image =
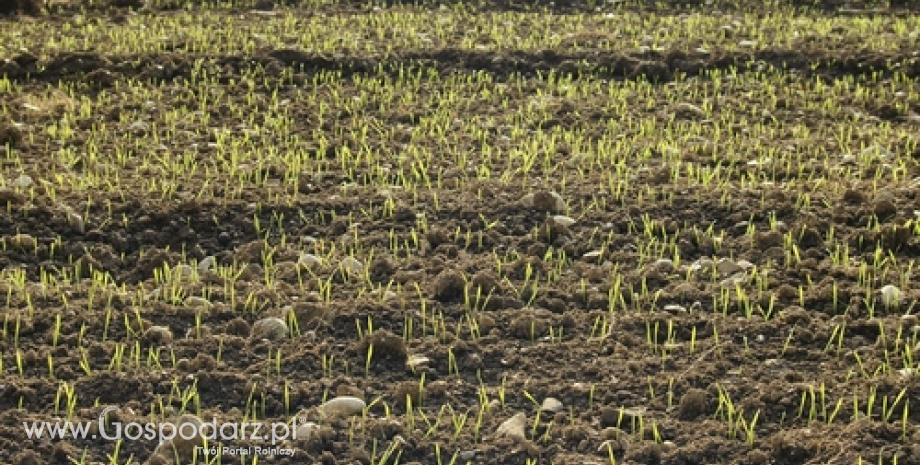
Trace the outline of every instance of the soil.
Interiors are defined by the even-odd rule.
[[[170,416],[196,404],[203,420],[241,421],[253,405],[264,422],[283,421],[338,394],[372,401],[366,416],[322,421],[320,434],[288,444],[298,455],[259,459],[268,463],[391,464],[379,456],[392,445],[400,451],[398,463],[551,464],[625,464],[758,464],[851,463],[920,464],[920,377],[899,376],[905,346],[917,344],[917,318],[909,315],[918,293],[906,285],[902,307],[869,314],[862,270],[848,263],[834,264],[824,242],[829,234],[850,247],[851,259],[876,260],[876,244],[909,277],[920,251],[920,240],[911,223],[920,207],[914,178],[919,176],[916,37],[879,52],[827,36],[799,49],[714,50],[704,59],[679,50],[602,53],[590,46],[538,51],[409,50],[390,56],[327,56],[288,49],[209,57],[177,49],[133,56],[78,50],[46,56],[23,52],[1,58],[0,70],[16,87],[3,93],[0,139],[4,178],[111,171],[112,164],[77,156],[67,168],[47,154],[61,143],[44,130],[86,100],[110,94],[109,113],[71,121],[73,148],[96,143],[104,154],[124,151],[111,138],[88,140],[93,125],[106,124],[111,134],[156,131],[126,120],[142,103],[117,96],[120,83],[137,80],[155,93],[159,108],[197,109],[198,96],[170,91],[206,68],[228,89],[262,69],[255,104],[231,91],[223,97],[257,113],[271,96],[289,100],[324,72],[341,71],[344,97],[363,95],[366,76],[435,68],[441,76],[489,73],[497,84],[525,78],[519,91],[509,93],[513,106],[525,106],[549,85],[539,77],[551,71],[618,83],[647,78],[662,92],[628,104],[637,119],[699,119],[699,105],[673,106],[665,95],[671,83],[718,70],[752,72],[751,64],[787,70],[793,78],[769,114],[777,126],[833,124],[831,116],[798,110],[796,85],[880,76],[881,86],[914,92],[907,106],[872,100],[845,102],[872,124],[889,125],[888,140],[865,140],[900,154],[901,174],[876,192],[871,179],[847,179],[816,164],[778,168],[775,187],[737,188],[730,198],[685,180],[670,181],[666,167],[643,170],[624,195],[609,196],[607,170],[559,164],[566,177],[563,201],[577,221],[570,226],[553,219],[561,179],[543,179],[527,185],[476,176],[477,140],[450,139],[472,155],[467,167],[434,158],[428,171],[444,175],[440,189],[381,193],[379,169],[338,170],[337,157],[355,142],[315,116],[325,104],[342,123],[356,116],[329,92],[317,101],[291,100],[295,135],[326,134],[328,145],[303,144],[306,156],[331,168],[319,175],[303,175],[293,201],[272,201],[278,182],[236,191],[225,179],[189,178],[191,193],[213,184],[214,198],[140,195],[160,173],[151,165],[120,173],[121,194],[34,191],[0,188],[1,267],[6,271],[0,402],[0,464],[109,463],[115,444],[102,438],[56,440],[27,438],[22,424],[65,418],[63,386],[78,394],[71,420],[95,422],[106,406],[119,406],[119,422],[144,422],[150,412]],[[745,302],[706,272],[688,279],[671,265],[648,263],[639,248],[671,242],[685,264],[707,257],[747,261],[771,269],[761,293],[748,286],[753,303],[772,316],[745,317]],[[248,263],[235,282],[210,270],[188,289],[190,296],[213,284],[207,310],[168,297],[136,301],[155,292],[154,271],[211,256],[220,264]],[[301,252],[340,255],[356,237],[379,252],[367,263],[367,280],[395,294],[358,292],[362,283],[328,261],[313,268],[319,280],[291,271]],[[612,110],[582,97],[558,101],[535,130],[583,128],[590,138],[603,133]],[[87,19],[121,22],[133,7],[148,15],[178,14],[179,3],[113,0],[82,10]],[[393,111],[361,113],[389,128],[423,124],[431,94]],[[1,19],[65,24],[78,8],[62,1],[37,12],[23,2],[2,2],[0,14],[17,10],[35,17]],[[249,337],[258,319],[287,316],[285,308],[297,315],[298,337]],[[763,149],[846,151],[835,142],[786,133],[764,144]],[[208,148],[216,136],[190,119],[170,143],[196,145],[200,159],[223,156]],[[561,15],[595,8],[578,2],[488,2],[484,10],[548,9]],[[155,440],[122,442],[117,463],[171,463],[154,454]],[[826,1],[816,6],[872,15],[917,15],[917,8]],[[683,162],[709,168],[719,163],[718,148],[703,140],[680,154]],[[664,15],[716,8],[675,1],[622,6]],[[406,151],[408,138],[394,131],[367,137],[383,154]],[[755,89],[738,89],[719,102],[723,109],[742,109],[761,103]],[[535,290],[527,287],[531,274],[553,275],[547,252],[568,256],[566,270]],[[526,438],[497,437],[498,426],[521,411],[527,415]],[[492,115],[509,123],[513,118],[481,97],[455,116]],[[756,426],[756,438],[748,444],[743,431],[728,431],[726,397],[735,413]],[[234,129],[249,117],[212,109],[208,125]],[[430,227],[411,247],[389,252],[391,233],[408,243],[423,214]],[[66,296],[45,292],[48,270],[67,270]],[[269,180],[284,181],[287,168],[272,160],[252,170]],[[350,14],[366,10],[364,4],[346,2],[303,14]],[[480,433],[473,432],[482,393],[499,402],[483,415]],[[272,285],[265,283],[266,237],[278,270]],[[446,332],[421,334],[422,320],[441,315]],[[848,186],[842,190],[812,190],[810,180],[823,177]],[[88,292],[91,273],[107,273],[113,286]],[[538,414],[536,405],[551,396],[563,403],[560,412]],[[407,397],[430,421],[442,414],[437,428],[407,413]],[[786,241],[795,242],[801,260],[787,266]],[[557,159],[575,158],[577,149],[559,143]],[[465,426],[455,435],[450,415],[468,414]],[[307,7],[292,3],[254,5],[261,10]],[[478,291],[483,301],[473,313],[464,300]],[[429,359],[413,370],[405,366],[409,354]],[[251,463],[247,457],[223,455],[221,464]],[[749,168],[738,168],[728,175],[737,186]],[[714,296],[729,294],[725,308],[714,308]],[[124,367],[111,366],[118,350],[125,350]],[[52,89],[79,82],[76,95]],[[409,317],[414,320],[413,339],[403,341]],[[252,15],[252,4],[241,5],[232,15]],[[513,162],[492,158],[493,173]],[[438,147],[443,141],[430,138],[410,142]],[[873,397],[879,399],[874,412],[866,412],[866,399]],[[722,240],[694,233],[712,227]],[[320,282],[335,284],[327,300]],[[373,346],[374,360],[365,374],[368,349]],[[810,207],[801,207],[802,192],[810,192]],[[495,264],[502,257],[512,257],[499,273]],[[875,289],[892,278],[874,276]],[[8,162],[12,150],[25,164]],[[598,327],[614,307],[607,329]],[[652,140],[642,150],[662,151]],[[603,208],[584,209],[604,197]],[[854,398],[865,415],[853,415]],[[26,285],[11,279],[19,269]],[[890,372],[875,371],[888,360]],[[619,286],[608,279],[616,268]]]

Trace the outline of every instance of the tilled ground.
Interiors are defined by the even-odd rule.
[[[69,4],[52,5],[52,15],[4,21],[30,49],[5,49],[1,136],[4,187],[0,188],[4,311],[0,397],[0,462],[18,464],[109,463],[117,448],[117,462],[175,463],[153,453],[157,441],[29,438],[22,422],[97,420],[107,405],[120,408],[110,422],[168,421],[187,410],[210,422],[299,421],[301,411],[321,426],[312,436],[282,443],[297,455],[258,458],[260,463],[693,464],[920,463],[920,413],[913,355],[918,343],[913,276],[920,245],[916,226],[920,95],[917,35],[895,24],[919,24],[911,10],[847,11],[863,29],[839,27],[776,47],[737,44],[757,37],[741,10],[559,5],[559,12],[595,11],[553,48],[476,46],[432,33],[428,48],[397,43],[392,54],[345,44],[340,54],[292,47],[211,53],[193,37],[162,39],[160,51],[119,51],[100,43],[63,42],[68,27],[91,35],[178,17],[189,30],[200,22],[244,28],[247,35],[273,31],[288,13],[298,18],[384,15],[390,10],[348,6],[215,9],[202,18],[155,1],[135,15],[126,2],[108,10],[96,5],[77,18]],[[641,18],[703,14],[722,19],[721,42],[615,47],[625,38],[599,26],[604,15],[629,13]],[[356,396],[370,406],[355,416],[317,419],[311,409],[336,396]],[[293,327],[282,338],[265,337],[257,320],[280,317]],[[480,15],[500,15],[526,6],[490,5],[461,17],[474,30]],[[546,20],[527,16],[506,27],[525,38]],[[896,306],[880,292],[886,284],[900,289]],[[223,455],[218,463],[253,463],[252,457]],[[885,47],[868,46],[864,36],[887,36]],[[506,432],[517,414],[525,415],[520,431]],[[246,439],[222,444],[240,447],[264,443]],[[430,21],[448,13],[433,6]]]

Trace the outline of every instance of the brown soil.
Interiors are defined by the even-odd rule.
[[[920,254],[920,239],[906,223],[920,207],[920,198],[910,180],[919,175],[915,114],[920,101],[905,107],[876,102],[854,109],[902,131],[883,144],[905,156],[901,182],[891,182],[886,199],[871,192],[871,181],[857,180],[841,195],[812,192],[809,212],[796,203],[804,180],[827,175],[820,166],[778,168],[775,189],[740,189],[727,200],[702,187],[668,179],[668,172],[644,171],[627,192],[565,226],[550,219],[559,180],[528,186],[475,177],[475,167],[435,159],[430,170],[445,175],[440,191],[394,192],[395,212],[381,220],[386,200],[369,181],[381,175],[371,169],[303,177],[295,202],[268,201],[271,187],[246,189],[235,201],[220,186],[211,200],[141,196],[154,170],[121,173],[125,192],[117,197],[28,194],[0,187],[0,232],[6,244],[0,254],[0,268],[22,270],[28,283],[42,283],[42,270],[71,270],[76,277],[103,271],[126,292],[113,289],[91,297],[77,279],[64,299],[28,285],[30,298],[11,281],[0,284],[5,299],[0,392],[0,464],[45,464],[108,463],[114,444],[102,439],[27,439],[21,424],[58,418],[62,382],[79,394],[73,421],[95,421],[106,404],[120,407],[120,422],[142,421],[152,411],[179,412],[182,391],[195,384],[202,417],[239,421],[254,398],[264,421],[282,421],[337,394],[379,400],[364,419],[327,421],[321,434],[295,445],[298,456],[272,458],[268,463],[368,464],[394,443],[401,452],[398,463],[448,463],[455,452],[472,464],[604,464],[613,452],[617,464],[851,464],[860,457],[873,463],[920,465],[919,377],[870,373],[904,347],[891,347],[900,330],[908,343],[917,320],[892,309],[869,319],[859,268],[832,265],[824,242],[829,233],[851,248],[851,257],[872,260],[877,244],[905,270]],[[192,79],[200,62],[228,88],[258,67],[266,78],[255,85],[262,106],[274,89],[283,100],[323,72],[340,71],[347,83],[344,95],[361,94],[359,80],[381,69],[390,74],[434,68],[443,76],[484,72],[500,83],[522,76],[529,79],[511,102],[522,106],[548,85],[536,76],[552,71],[615,82],[647,79],[663,89],[681,77],[767,65],[794,73],[796,82],[834,81],[871,76],[897,83],[890,63],[897,62],[899,78],[920,79],[920,62],[909,42],[883,53],[818,38],[810,47],[742,52],[715,50],[705,59],[677,50],[613,53],[591,48],[497,52],[442,49],[402,52],[390,57],[326,56],[295,50],[263,50],[248,56],[201,56],[181,50],[130,56],[76,51],[40,57],[24,51],[0,61],[0,71],[25,95],[43,95],[40,111],[25,110],[17,96],[5,93],[0,131],[2,152],[16,151],[28,166],[2,165],[5,179],[25,173],[35,178],[63,169],[46,157],[57,142],[44,131],[26,132],[10,120],[45,128],[80,104],[131,79],[160,90]],[[771,318],[744,318],[744,302],[732,297],[725,308],[712,308],[720,283],[703,272],[686,282],[680,272],[642,262],[643,214],[654,224],[646,234],[673,243],[686,264],[702,257],[744,259],[756,265],[776,264],[755,304],[775,310]],[[399,298],[360,294],[360,283],[334,264],[319,264],[315,272],[336,287],[327,303],[318,284],[284,268],[316,243],[345,244],[357,234],[365,246],[387,251],[391,231],[406,239],[422,213],[431,227],[411,250],[377,254],[366,268],[373,285],[400,284]],[[134,295],[153,293],[153,270],[214,255],[220,263],[250,263],[235,286],[239,297],[231,300],[225,277],[206,273],[201,280],[216,286],[207,312],[167,298],[136,305]],[[341,122],[355,116],[329,101],[295,101],[288,110],[297,116],[296,134],[326,133],[331,143],[304,148],[313,160],[336,160],[338,151],[355,145],[313,117],[323,103],[332,105]],[[585,99],[559,103],[539,129],[583,127],[600,134],[610,110]],[[253,323],[290,305],[303,335],[274,341],[250,339]],[[564,200],[573,211],[595,202],[608,178],[603,169],[568,178]],[[135,130],[118,115],[135,113],[137,102],[114,99],[108,113],[72,122],[78,147],[94,124],[105,122],[113,133]],[[798,112],[792,83],[770,114],[780,126],[810,120],[820,126],[825,115]],[[86,14],[115,19],[131,8],[149,8],[145,14],[169,14],[179,3],[114,1]],[[425,119],[428,109],[422,101],[373,117],[384,125],[413,126]],[[284,229],[268,228],[278,274],[275,286],[264,285],[265,249],[255,223],[270,225],[283,215]],[[544,259],[548,251],[565,251],[568,270],[536,290],[524,289],[529,269],[543,277],[555,271]],[[154,441],[124,441],[117,463],[167,463],[153,456]],[[727,431],[725,395],[747,421],[757,414],[755,442]],[[692,106],[669,110],[670,103],[656,95],[636,118],[697,118]],[[494,437],[498,426],[519,411],[528,415],[525,440]],[[686,162],[709,168],[720,163],[712,144],[701,143],[680,156]],[[163,91],[156,104],[166,109],[196,108],[198,96]],[[421,309],[443,317],[446,335],[421,337]],[[190,124],[184,144],[200,144],[200,157],[221,156],[206,148],[215,136]],[[853,416],[853,398],[862,404],[870,392],[895,413],[886,419],[879,400],[874,414]],[[473,432],[483,385],[490,399],[506,398],[483,416],[480,436]],[[369,141],[381,151],[404,151],[407,139],[371,135]],[[539,416],[529,397],[560,399],[564,410]],[[784,151],[819,143],[787,135],[765,146]],[[431,431],[418,414],[410,427],[406,397],[432,421],[442,411],[442,424]],[[245,120],[214,109],[209,125],[232,129]],[[39,21],[68,22],[73,6],[61,2]],[[742,89],[722,101],[723,108],[744,108],[755,96]],[[802,256],[798,263],[783,267],[786,231]],[[77,173],[106,169],[103,162],[77,159],[67,170]],[[285,167],[269,163],[256,169],[270,179],[283,179]],[[76,96],[46,89],[62,83],[87,83]],[[610,301],[614,265],[621,275],[622,301]],[[446,405],[469,422],[456,437]],[[599,339],[597,321],[616,308],[607,336]],[[809,395],[818,398],[813,422],[799,410]],[[406,355],[423,355],[430,360],[415,371],[406,369]],[[111,369],[112,355],[126,342],[125,368]],[[692,226],[724,232],[720,243],[692,232]],[[86,229],[78,229],[61,204],[85,215]],[[30,13],[18,2],[1,2],[0,13]],[[513,251],[520,255],[498,273],[495,259]],[[583,3],[556,1],[562,13],[588,8]],[[502,112],[485,104],[465,109],[470,115]],[[483,297],[479,311],[468,313],[463,299]],[[669,7],[633,6],[673,15],[684,1]],[[589,254],[599,246],[595,235],[611,237],[600,257]],[[847,331],[839,347],[828,343],[843,322]],[[485,8],[518,9],[524,4],[487,2]],[[876,9],[887,5],[850,2],[845,8]],[[357,4],[328,9],[330,15],[364,8]],[[416,324],[412,340],[403,341],[409,316]],[[127,363],[136,342],[142,368]],[[243,457],[223,456],[223,464],[250,463]],[[365,374],[365,356],[372,345],[375,359]],[[147,369],[149,358],[159,348],[157,368]],[[557,158],[576,156],[560,143]],[[919,294],[904,287],[908,307]],[[865,14],[916,14],[908,9]],[[492,159],[493,171],[503,171],[505,161]],[[754,237],[747,235],[748,220],[758,227]],[[53,358],[55,378],[48,376],[48,357]],[[245,95],[226,97],[246,107]],[[820,388],[834,394],[821,404]],[[786,226],[769,233],[771,220]],[[519,199],[535,193],[531,207]],[[837,421],[827,421],[841,401]],[[731,174],[738,183],[746,167]],[[59,340],[52,344],[60,316]]]

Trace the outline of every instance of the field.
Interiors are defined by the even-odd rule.
[[[0,18],[0,297],[0,464],[515,464],[599,465],[610,464],[920,464],[920,323],[916,282],[920,267],[920,11],[893,3],[717,2],[690,7],[664,2],[498,2],[419,5],[330,1],[187,4],[178,0],[53,1],[41,8],[4,0],[0,7],[33,14]],[[223,438],[133,437],[143,427],[202,423],[218,426],[258,422],[292,433],[276,440],[244,433]],[[85,437],[49,438],[47,428],[68,423],[90,427]],[[25,427],[47,423],[42,438]]]

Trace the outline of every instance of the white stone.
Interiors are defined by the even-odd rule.
[[[208,270],[215,266],[216,262],[216,256],[211,255],[204,258],[198,263],[197,267],[199,272],[203,272]]]
[[[361,399],[351,396],[340,396],[332,399],[317,407],[316,410],[321,417],[344,417],[357,415],[363,411],[366,407],[366,403]]]
[[[880,289],[881,299],[883,304],[887,307],[894,307],[899,305],[901,301],[901,291],[898,287],[891,285],[885,285]]]
[[[29,175],[22,174],[11,182],[11,186],[21,188],[26,188],[31,187],[34,183],[33,179]]]
[[[564,215],[556,215],[552,217],[552,218],[555,223],[565,227],[568,227],[575,224],[576,220],[568,216]]]
[[[540,410],[543,412],[554,413],[562,411],[564,407],[562,402],[555,398],[551,397],[547,397],[542,403]]]
[[[322,264],[322,259],[312,254],[308,253],[302,253],[298,259],[298,265],[304,266],[310,268],[317,266]]]
[[[300,425],[295,429],[294,434],[294,439],[301,440],[308,440],[314,434],[318,431],[320,427],[315,423],[311,422],[307,422]]]
[[[364,265],[359,261],[353,257],[349,256],[344,258],[341,262],[341,266],[347,273],[352,274],[361,274],[364,270]]]
[[[526,439],[526,434],[525,429],[527,425],[527,419],[524,413],[518,413],[501,424],[496,431],[496,435],[500,437],[506,437],[519,440],[523,440]]]

